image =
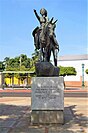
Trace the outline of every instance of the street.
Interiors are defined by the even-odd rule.
[[[0,97],[31,97],[31,94],[32,90],[30,89],[18,89],[20,90],[16,89],[11,90],[13,89],[7,89],[5,90],[0,90]],[[87,97],[88,95],[88,91],[84,89],[83,91],[83,89],[79,90],[75,90],[74,88],[74,90],[72,89],[68,90],[64,90],[64,97]]]

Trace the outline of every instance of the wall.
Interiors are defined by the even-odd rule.
[[[66,76],[64,79],[66,86],[82,86],[82,64],[84,64],[84,82],[85,86],[88,86],[88,76],[85,72],[86,69],[88,69],[88,60],[75,60],[67,61],[69,60],[65,61],[64,60],[62,61],[58,60],[58,67],[59,65],[64,66],[70,66],[75,68],[77,72],[77,75],[75,76]]]

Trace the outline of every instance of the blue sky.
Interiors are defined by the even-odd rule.
[[[51,18],[53,17],[58,20],[56,27],[55,34],[60,46],[60,50],[59,55],[70,55],[87,54],[87,0],[0,0],[0,60],[4,60],[5,57],[10,57],[12,58],[20,55],[21,54],[25,54],[29,57],[31,57],[31,55],[34,51],[34,47],[32,33],[33,29],[37,26],[39,26],[39,23],[34,14],[33,9],[36,9],[39,15],[40,15],[40,10],[43,6],[48,12],[48,17]]]

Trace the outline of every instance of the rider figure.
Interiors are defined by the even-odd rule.
[[[39,43],[38,45],[39,41],[38,43],[39,36],[41,40],[42,39],[43,41],[43,29],[45,25],[49,20],[47,16],[47,12],[46,9],[42,8],[40,11],[41,17],[37,14],[36,10],[34,8],[34,12],[36,16],[40,23],[40,27],[36,27],[33,32],[34,40],[35,45],[39,50]],[[38,33],[39,31],[39,35],[38,37]]]
[[[41,17],[39,16],[38,15],[35,9],[34,8],[34,12],[36,16],[39,21],[41,26],[40,25],[40,29],[43,29],[44,26],[47,21],[49,20],[47,16],[47,12],[46,9],[42,8],[40,11]]]
[[[40,10],[41,17],[38,15],[36,10],[34,8],[34,12],[36,16],[40,23],[40,27],[36,27],[33,32],[34,40],[35,45],[38,50],[40,48],[39,43],[39,36],[41,40],[44,41],[43,38],[43,34],[44,34],[43,30],[46,23],[49,22],[49,18],[47,16],[47,10],[43,8]],[[59,50],[59,46],[57,41],[56,38],[55,34],[52,36],[51,37],[54,43],[55,48]]]

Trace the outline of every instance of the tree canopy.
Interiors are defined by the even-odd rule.
[[[36,50],[35,49],[34,53],[33,53],[31,58],[28,58],[27,55],[23,54],[21,54],[21,55],[14,58],[12,58],[6,57],[3,62],[4,62],[3,70],[10,71],[31,71],[35,72],[35,64],[34,66],[35,63],[38,59],[38,51]],[[22,80],[24,80],[27,75],[27,73],[18,73],[14,74],[15,77],[20,78]],[[13,75],[12,73],[7,73],[6,72],[5,77],[7,77],[11,78]],[[2,69],[2,66],[1,67]]]
[[[14,58],[9,58],[9,57],[7,57],[4,59],[4,63],[5,63],[6,70],[10,70],[10,71],[15,70],[16,71],[16,70],[20,70],[20,68],[21,66],[24,66],[26,70],[26,68],[30,68],[31,67],[30,64],[32,64],[30,63],[31,59],[26,56],[27,55],[21,54],[20,56]],[[22,68],[21,68],[22,69]],[[24,69],[24,68],[23,68]]]
[[[87,75],[88,73],[88,69],[87,68],[85,72],[86,72]]]
[[[65,76],[68,75],[66,76],[71,75],[76,75],[77,73],[74,67],[67,67],[59,66],[60,68],[60,74],[58,75],[63,76]]]
[[[1,60],[0,63],[0,71],[3,71],[5,69],[5,65],[4,64]]]

